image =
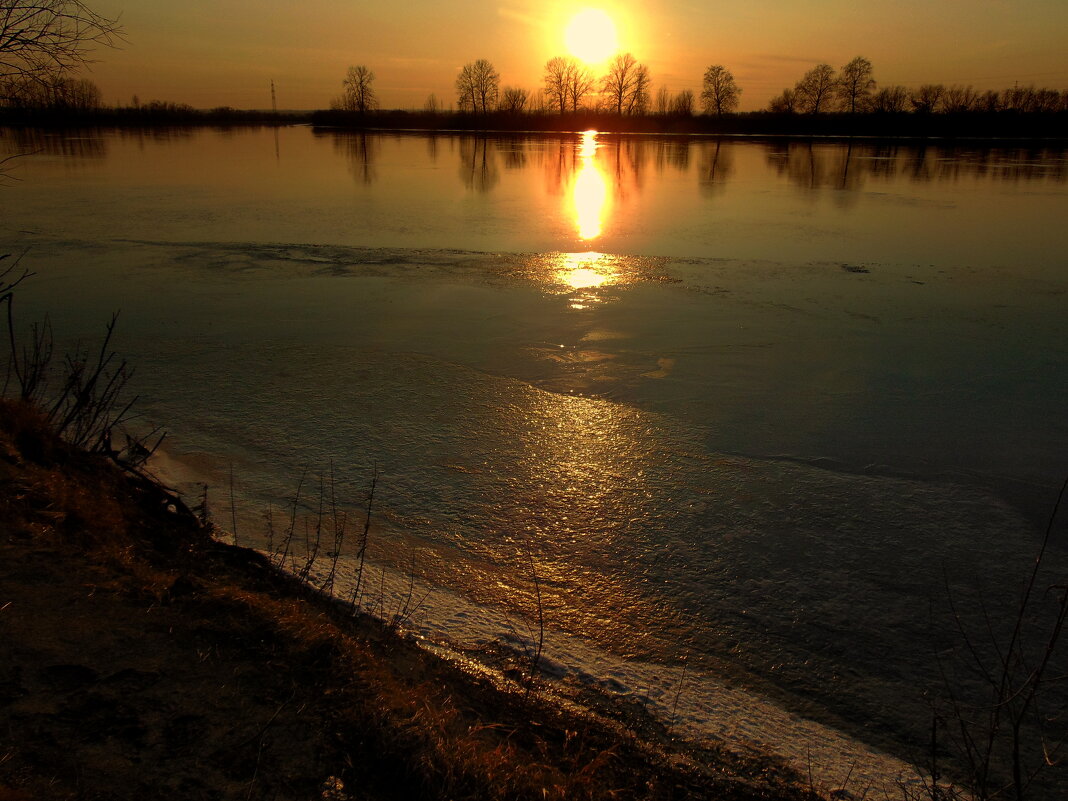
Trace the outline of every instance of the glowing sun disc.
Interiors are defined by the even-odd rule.
[[[584,9],[576,14],[567,25],[565,32],[565,42],[571,54],[588,63],[597,63],[605,60],[615,53],[618,47],[617,30],[614,22],[605,11],[597,9]]]

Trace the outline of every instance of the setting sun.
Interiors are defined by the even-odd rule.
[[[614,54],[618,47],[618,39],[616,25],[610,16],[603,10],[588,8],[577,13],[569,22],[565,31],[565,42],[571,54],[585,62],[593,64],[604,61]]]

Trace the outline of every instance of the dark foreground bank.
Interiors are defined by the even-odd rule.
[[[0,400],[0,775],[0,798],[369,799],[638,799],[813,800],[803,780],[776,764],[738,757],[712,748],[679,750],[668,732],[645,724],[641,737],[624,721],[561,709],[520,687],[504,688],[425,652],[372,619],[350,616],[277,571],[257,553],[221,544],[159,486],[57,440],[33,408]]]

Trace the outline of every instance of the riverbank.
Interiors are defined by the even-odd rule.
[[[229,127],[311,124],[318,127],[377,132],[417,131],[427,133],[561,134],[589,130],[615,134],[856,139],[872,141],[945,140],[967,143],[996,141],[1058,143],[1068,142],[1068,112],[989,112],[923,113],[913,112],[852,114],[842,113],[801,114],[758,111],[711,116],[707,115],[654,114],[630,116],[587,110],[559,114],[542,112],[480,114],[392,109],[363,114],[333,110],[293,111],[241,110],[226,107],[203,110],[167,102],[135,108],[106,108],[78,111],[67,109],[0,109],[0,126],[75,128],[109,127],[131,129],[186,126]]]
[[[566,711],[519,684],[504,687],[429,654],[380,622],[340,609],[276,570],[259,553],[218,543],[158,486],[57,441],[33,411],[5,401],[0,414],[0,630],[7,654],[0,671],[0,796],[7,798],[569,798],[691,798],[796,800],[817,798],[800,778],[773,761],[739,756],[711,747],[681,749],[667,731],[646,721],[640,736],[628,722],[592,712]]]

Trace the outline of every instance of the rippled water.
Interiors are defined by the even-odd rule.
[[[29,151],[0,193],[3,242],[38,273],[18,301],[26,320],[49,309],[63,338],[91,338],[112,309],[122,307],[119,346],[135,366],[143,410],[171,430],[167,469],[190,488],[203,479],[224,525],[229,467],[233,462],[246,542],[271,503],[279,513],[307,465],[312,496],[320,473],[333,469],[338,493],[355,515],[377,468],[373,559],[434,588],[418,625],[462,640],[504,636],[532,613],[534,564],[560,669],[662,709],[684,658],[694,696],[681,702],[694,731],[771,741],[733,700],[716,713],[716,676],[904,755],[927,736],[925,690],[939,684],[936,654],[954,633],[945,595],[972,600],[979,588],[993,614],[1010,602],[1028,568],[1057,485],[1067,472],[1065,406],[1068,171],[1064,152],[581,136],[552,138],[356,135],[294,128],[279,130],[4,135],[0,145]]]

